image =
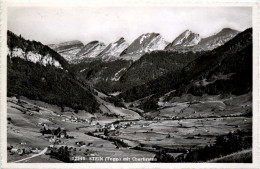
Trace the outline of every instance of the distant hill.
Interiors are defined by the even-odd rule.
[[[145,54],[138,60],[134,62],[130,60],[126,60],[118,59],[113,61],[109,61],[105,62],[101,60],[97,60],[90,62],[84,62],[77,64],[73,66],[77,71],[81,75],[87,80],[91,82],[95,87],[107,93],[119,92],[123,92],[134,87],[145,83],[149,81],[154,80],[168,73],[169,72],[173,72],[179,70],[185,66],[190,62],[200,56],[203,53],[195,53],[190,52],[186,53],[181,53],[169,51],[153,51],[153,52]]]
[[[132,61],[130,60],[121,60],[121,59],[109,61],[105,62],[99,59],[100,60],[94,60],[90,62],[83,62],[76,64],[72,65],[73,68],[79,75],[80,76],[87,81],[89,81],[94,87],[99,89],[106,93],[110,93],[116,91],[121,90],[121,88],[125,88],[128,87],[124,85],[119,82],[119,80],[124,73],[129,67],[132,63]]]
[[[179,70],[185,66],[190,62],[194,60],[202,54],[203,53],[195,53],[189,52],[185,53],[181,53],[170,51],[152,51],[154,52],[144,54],[141,58],[132,64],[122,75],[120,79],[120,83],[125,84],[126,88],[125,89],[140,85],[152,80],[154,80],[170,72],[174,72],[178,70]]]

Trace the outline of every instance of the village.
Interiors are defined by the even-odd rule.
[[[235,102],[230,100],[223,102],[198,102],[194,104],[189,104],[188,102],[180,103],[170,106],[163,105],[155,111],[144,113],[141,117],[129,119],[127,115],[123,118],[106,118],[103,114],[89,115],[87,113],[77,114],[73,111],[60,112],[60,108],[30,100],[20,100],[16,98],[9,98],[8,101],[8,154],[10,162],[24,162],[39,158],[39,160],[46,160],[56,162],[93,162],[93,157],[100,157],[113,156],[113,158],[123,157],[152,158],[151,161],[162,160],[166,158],[178,162],[184,161],[190,150],[196,148],[214,144],[216,136],[239,130],[250,133],[252,121],[250,114],[251,107],[245,96],[242,98],[237,98]],[[239,99],[245,100],[242,106],[242,113]],[[127,111],[126,108],[117,108],[117,110]],[[105,148],[108,153],[102,153]],[[81,160],[74,158],[75,156],[80,157]],[[200,103],[204,107],[199,107]],[[129,109],[134,109],[134,107],[129,107]]]

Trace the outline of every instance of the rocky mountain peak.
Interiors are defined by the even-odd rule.
[[[72,40],[74,41],[68,41],[56,44],[49,44],[48,46],[52,49],[59,53],[62,56],[69,62],[70,62],[74,59],[75,59],[76,54],[82,49],[84,45],[81,41],[77,40]]]
[[[126,40],[122,37],[117,41],[113,43],[120,44],[126,42]]]
[[[200,41],[201,39],[199,35],[200,34],[194,33],[193,32],[189,30],[186,30],[178,36],[167,48],[174,48],[174,47],[179,45],[184,46],[192,46],[197,45]]]
[[[126,49],[129,45],[122,36],[119,40],[113,43],[110,43],[97,57],[102,59],[103,60],[109,60],[114,59],[119,57],[121,52]]]
[[[163,50],[168,43],[163,39],[159,33],[157,33],[151,32],[153,33],[149,33],[143,34],[141,35],[130,44],[129,47],[124,50],[120,55],[120,56],[125,57],[123,58],[130,57],[132,60],[134,56],[136,58],[134,59],[138,59],[145,53],[150,52],[156,50]]]
[[[103,42],[97,41],[92,41],[87,44],[78,52],[76,56],[78,57],[75,59],[80,60],[86,58],[94,58],[100,54],[105,48],[106,46]]]

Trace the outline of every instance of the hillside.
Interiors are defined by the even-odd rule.
[[[154,52],[144,54],[140,59],[134,62],[120,59],[112,61],[105,62],[101,60],[97,60],[90,62],[82,62],[73,66],[81,76],[92,83],[95,87],[107,93],[122,92],[132,88],[132,87],[140,85],[152,80],[156,79],[168,73],[169,72],[173,72],[179,70],[185,66],[190,62],[200,56],[203,53],[197,53],[195,54],[191,52],[185,53],[180,53],[169,51],[152,51]]]
[[[83,109],[88,111],[93,112],[98,108],[98,104],[90,91],[83,90],[80,83],[75,75],[76,74],[71,73],[70,68],[68,64],[65,59],[61,57],[58,53],[54,51],[47,46],[45,46],[38,42],[26,40],[20,36],[20,37],[8,31],[7,35],[8,39],[8,48],[10,49],[10,53],[8,54],[7,65],[7,92],[8,96],[25,96],[31,99],[39,100],[44,101],[48,103],[55,104],[62,108],[65,106],[70,107],[76,109]],[[30,55],[31,59],[23,55],[25,53],[15,53],[18,55],[13,55],[14,49],[19,49],[23,51],[27,54],[33,53],[36,55]],[[44,63],[41,59],[52,60],[56,60],[61,66],[57,66],[51,62]]]
[[[120,78],[127,69],[132,63],[132,61],[123,60],[117,59],[119,60],[109,61],[105,62],[101,60],[94,60],[91,62],[83,62],[76,64],[72,65],[72,67],[79,75],[80,76],[87,81],[88,81],[96,88],[106,93],[109,93],[120,90],[121,86],[122,88],[126,87],[120,84],[119,81]]]
[[[250,150],[244,150],[239,152],[233,153],[229,155],[218,158],[208,161],[210,163],[251,163],[252,161],[252,149],[248,149]]]
[[[18,57],[35,63],[38,62],[44,65],[53,65],[57,67],[64,68],[68,68],[68,64],[66,60],[56,52],[52,50],[47,46],[46,46],[39,42],[26,40],[22,37],[16,35],[10,31],[7,31],[7,39],[8,53],[9,57],[13,58],[14,57]]]
[[[157,78],[166,74],[170,72],[174,72],[178,70],[179,70],[185,66],[190,62],[200,56],[203,53],[197,53],[195,54],[191,52],[185,53],[181,53],[170,51],[152,51],[154,52],[144,54],[141,58],[132,64],[125,72],[121,77],[119,83],[126,84],[124,85],[128,87],[126,89],[143,84],[149,81],[157,79]]]

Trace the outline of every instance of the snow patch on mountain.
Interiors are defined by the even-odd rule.
[[[156,36],[156,37],[152,39],[150,43],[145,47],[144,51],[146,52],[150,52],[156,50],[163,50],[168,43],[160,36]]]
[[[81,49],[77,48],[73,49],[71,49],[64,51],[58,53],[68,61],[71,63],[75,59],[76,55]]]
[[[119,40],[115,42],[108,45],[98,56],[100,58],[102,58],[102,60],[109,60],[118,58],[120,55],[129,45],[124,39],[125,38],[120,38]]]
[[[178,37],[178,41],[177,39],[176,42],[175,41],[174,46],[182,44],[184,40],[185,40],[190,36],[191,32],[192,31],[185,31],[183,36]]]
[[[80,70],[80,72],[84,72],[86,69],[87,68]]]
[[[200,35],[192,32],[193,31],[187,30],[185,31],[181,34],[170,44],[165,48],[170,49],[174,49],[182,47],[189,47],[197,45],[201,40]]]
[[[77,60],[80,60],[86,58],[94,58],[98,56],[105,48],[107,46],[102,42],[95,41],[91,42],[84,46],[77,54]]]
[[[135,58],[135,60],[139,59],[143,54],[156,50],[163,50],[168,44],[161,36],[160,34],[156,33],[146,33],[148,34],[143,34],[140,36],[125,49],[120,55],[124,59],[128,58],[132,59]]]
[[[121,76],[119,74],[123,71],[127,69],[125,68],[120,69],[117,73],[116,72],[113,78],[110,80],[115,81],[119,81],[119,80]]]
[[[142,44],[144,40],[145,39],[151,36],[149,35],[151,34],[145,34],[141,37],[140,42],[140,44]]]

